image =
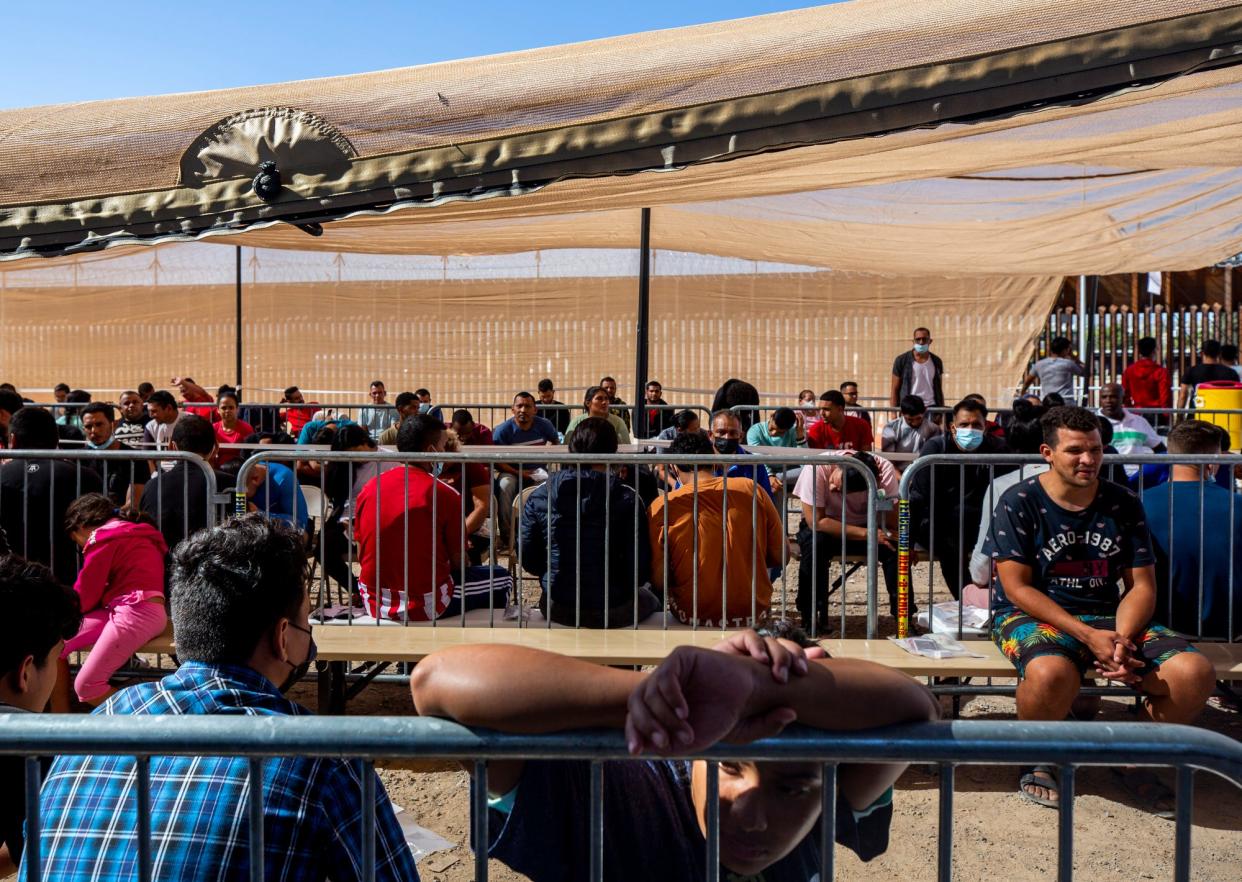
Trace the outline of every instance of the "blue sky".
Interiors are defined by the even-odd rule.
[[[558,0],[481,0],[441,3],[388,0],[247,0],[162,0],[106,0],[102,2],[45,0],[4,4],[4,77],[0,78],[0,108],[210,89],[378,70],[767,13],[817,5],[796,0],[627,0],[617,3]]]

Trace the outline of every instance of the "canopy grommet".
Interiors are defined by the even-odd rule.
[[[273,202],[282,190],[281,174],[274,161],[268,160],[259,164],[258,171],[253,180],[253,189],[256,195],[265,202]]]

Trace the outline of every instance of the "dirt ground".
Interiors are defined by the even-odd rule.
[[[954,840],[954,876],[968,881],[1002,873],[1008,882],[1054,879],[1056,875],[1057,812],[1025,801],[1018,793],[1016,767],[963,766],[956,773]],[[1084,769],[1078,773],[1075,812],[1075,863],[1077,878],[1099,882],[1173,878],[1174,822],[1154,817],[1135,804],[1109,769]],[[469,839],[468,778],[462,771],[419,772],[382,767],[381,775],[394,803],[403,806],[417,823],[460,845],[425,858],[419,868],[424,882],[465,882],[474,878],[472,855],[464,845]],[[865,865],[844,849],[838,849],[838,879],[847,881],[895,878],[926,879],[935,877],[938,827],[938,774],[925,766],[909,768],[897,785],[891,844],[886,854]],[[1195,778],[1192,879],[1208,882],[1234,882],[1242,878],[1242,791],[1216,776],[1200,773]],[[408,691],[399,684],[373,684],[349,704],[350,715],[403,715],[413,713]],[[862,637],[865,625],[864,588],[859,576],[847,583],[845,637]],[[1014,719],[1013,699],[990,697],[970,700],[960,712],[963,719]],[[1199,724],[1242,741],[1242,716],[1208,708]],[[1099,721],[1131,720],[1132,701],[1104,700]],[[526,879],[493,860],[489,877],[503,882]],[[912,580],[925,605],[928,580],[927,565],[919,565]],[[315,707],[314,685],[299,686],[294,698]],[[796,564],[786,594],[792,613],[796,581]],[[895,633],[893,620],[882,614],[882,635]],[[934,586],[937,601],[948,596],[941,585]],[[833,617],[839,623],[840,604],[834,598]],[[773,607],[780,608],[781,591],[778,585]],[[1172,787],[1172,772],[1161,772],[1162,778]]]

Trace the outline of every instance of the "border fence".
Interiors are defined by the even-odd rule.
[[[1073,349],[1088,367],[1088,388],[1092,392],[1109,383],[1120,383],[1125,368],[1137,358],[1137,341],[1149,336],[1157,340],[1156,360],[1168,368],[1174,392],[1183,374],[1198,361],[1198,351],[1205,340],[1213,339],[1225,344],[1238,343],[1242,326],[1242,309],[1226,309],[1220,304],[1203,304],[1168,308],[1160,304],[1136,311],[1127,306],[1100,307],[1088,313],[1087,342],[1081,341],[1082,331],[1077,311],[1072,308],[1055,309],[1049,314],[1044,332],[1037,339],[1032,361],[1050,355],[1050,344],[1053,337],[1062,336],[1072,341]]]

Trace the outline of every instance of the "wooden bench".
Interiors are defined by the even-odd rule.
[[[319,661],[327,663],[327,676],[320,679],[320,709],[343,710],[346,697],[345,680],[349,663],[366,663],[372,673],[391,663],[415,663],[435,651],[454,646],[486,643],[525,646],[604,665],[658,665],[676,646],[688,645],[710,648],[720,641],[723,632],[713,629],[692,630],[687,628],[598,630],[536,627],[487,627],[421,624],[408,626],[313,625]],[[987,640],[967,641],[967,645],[983,658],[932,659],[909,654],[887,639],[826,639],[819,642],[834,656],[868,660],[917,677],[989,677],[1011,679],[1016,675],[1013,667],[996,646]],[[1196,647],[1214,664],[1218,680],[1242,681],[1242,644],[1201,643]],[[172,655],[176,648],[168,632],[140,650],[145,653]]]

